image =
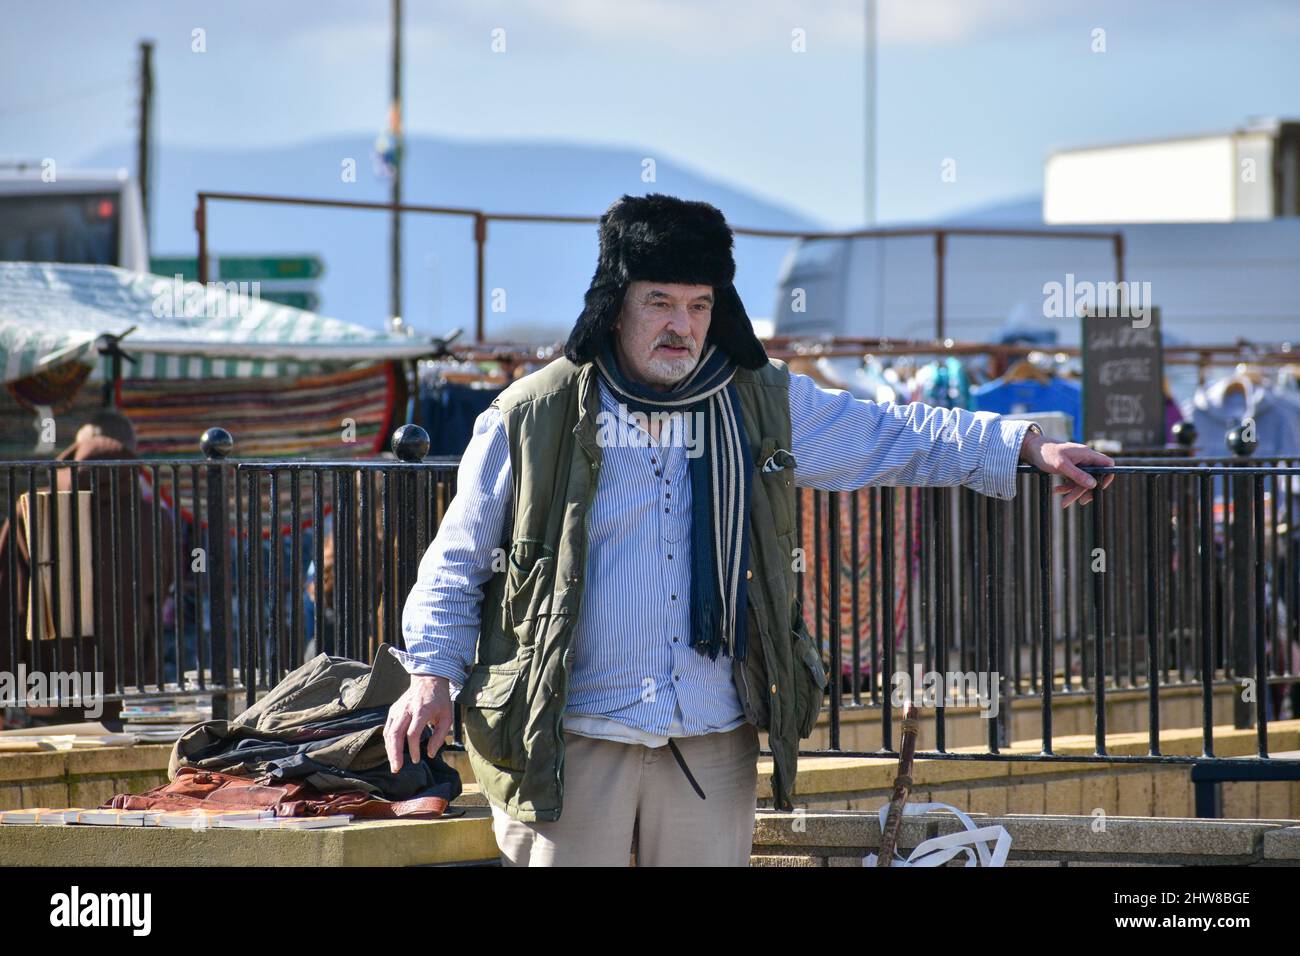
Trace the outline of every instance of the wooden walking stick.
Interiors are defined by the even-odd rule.
[[[905,715],[903,720],[898,773],[896,777],[887,816],[882,831],[881,842],[876,861],[876,867],[890,867],[897,844],[905,805],[912,788],[912,773],[918,728],[918,713],[915,704],[909,701],[905,706]]]

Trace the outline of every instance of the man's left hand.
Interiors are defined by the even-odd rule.
[[[1110,474],[1104,476],[1099,490],[1097,479],[1081,470],[1080,466],[1113,467],[1114,460],[1082,444],[1048,442],[1041,435],[1031,432],[1025,435],[1020,452],[1020,458],[1042,471],[1061,476],[1063,482],[1053,489],[1053,493],[1063,495],[1062,508],[1068,507],[1077,501],[1085,505],[1092,501],[1094,492],[1109,487],[1115,476]]]

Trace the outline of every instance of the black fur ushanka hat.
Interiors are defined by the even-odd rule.
[[[620,312],[629,283],[637,280],[712,286],[715,296],[707,339],[743,367],[757,370],[768,361],[734,285],[733,233],[718,208],[701,201],[689,201],[659,193],[638,197],[624,194],[609,207],[599,220],[599,259],[579,317],[565,345],[565,356],[578,365],[595,359]]]

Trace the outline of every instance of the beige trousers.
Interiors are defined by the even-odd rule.
[[[728,732],[675,739],[679,750],[706,797],[700,799],[667,746],[655,748],[565,733],[564,792],[560,820],[523,824],[493,806],[493,828],[504,866],[628,866],[634,853],[638,866],[749,866],[756,808],[758,733],[748,722]]]

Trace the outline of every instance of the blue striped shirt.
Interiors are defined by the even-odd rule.
[[[575,732],[658,745],[669,737],[719,732],[738,726],[745,718],[731,677],[731,660],[721,653],[715,662],[689,647],[691,489],[688,474],[689,431],[685,442],[657,444],[629,420],[602,382],[601,407],[616,423],[616,442],[605,441],[597,491],[588,520],[588,545],[583,602],[576,625],[564,727]],[[1020,445],[1029,424],[1004,420],[995,414],[858,400],[846,392],[822,389],[808,376],[792,373],[789,393],[796,486],[843,492],[870,485],[966,486],[996,498],[1013,498]],[[410,673],[443,676],[459,687],[474,661],[484,584],[492,577],[494,549],[504,548],[512,485],[507,436],[499,411],[491,407],[479,417],[459,467],[458,491],[421,563],[417,580],[403,608],[402,626],[407,652],[394,651]]]

